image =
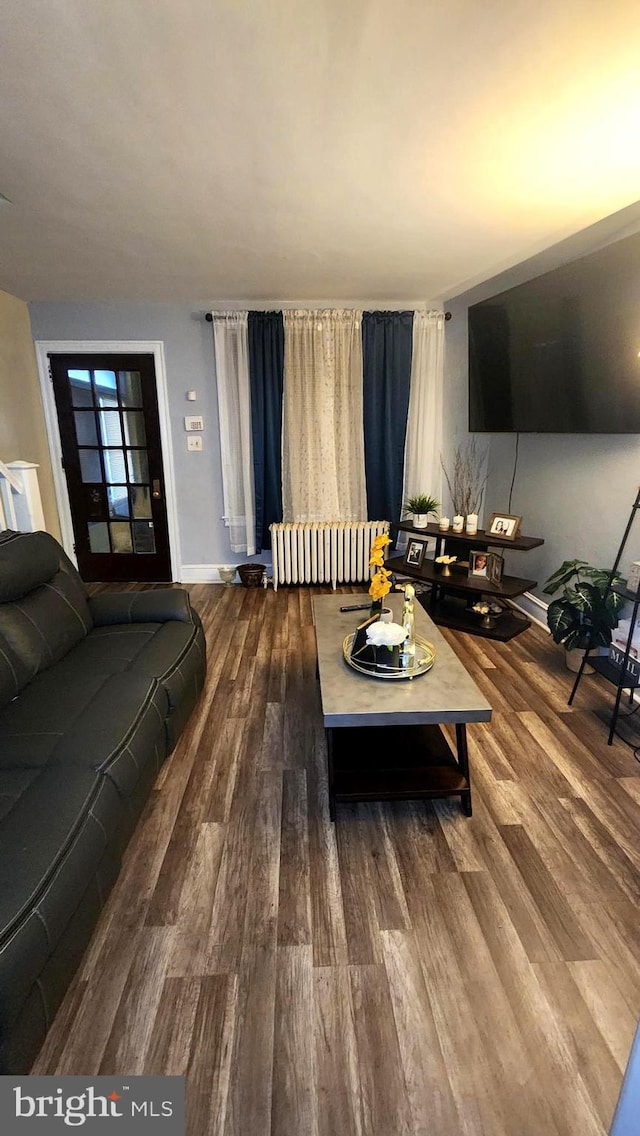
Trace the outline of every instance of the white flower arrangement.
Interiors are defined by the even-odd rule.
[[[406,637],[405,629],[401,626],[395,623],[389,622],[389,623],[377,621],[367,629],[367,644],[376,647],[385,646],[390,649],[403,643]]]

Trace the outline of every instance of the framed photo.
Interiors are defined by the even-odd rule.
[[[494,585],[499,585],[502,579],[504,563],[503,557],[499,554],[490,552],[488,555],[487,566],[487,577],[490,583]]]
[[[410,539],[407,545],[404,558],[404,566],[417,570],[421,568],[424,558],[427,546],[427,541],[416,539]]]
[[[501,537],[501,539],[512,540],[516,538],[519,532],[521,521],[521,517],[502,513],[493,513],[490,518],[485,531],[488,535]]]
[[[469,552],[469,577],[473,577],[477,578],[481,577],[488,578],[488,563],[490,554],[484,550]]]

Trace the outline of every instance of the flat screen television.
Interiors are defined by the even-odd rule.
[[[640,433],[640,232],[469,307],[469,430],[475,432]]]

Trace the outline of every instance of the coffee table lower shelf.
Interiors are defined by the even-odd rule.
[[[339,727],[327,728],[330,812],[331,819],[335,821],[335,804],[341,802],[404,799],[429,799],[459,796],[464,814],[472,816],[471,791],[465,723],[457,723],[456,728],[457,757],[438,725],[427,725]]]

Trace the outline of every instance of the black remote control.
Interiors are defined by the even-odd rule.
[[[348,612],[353,611],[366,610],[370,608],[371,604],[369,603],[350,605],[340,607],[340,612]]]

